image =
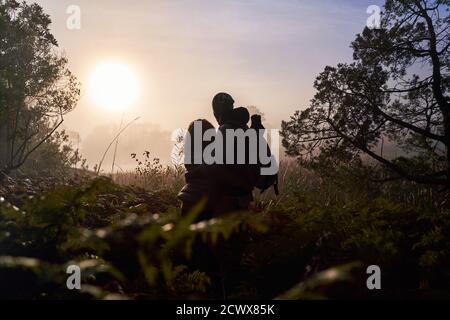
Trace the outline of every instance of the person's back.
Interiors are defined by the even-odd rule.
[[[250,119],[250,115],[248,109],[244,107],[240,107],[233,110],[230,116],[230,122],[232,123],[233,127],[238,128],[245,130],[249,129],[248,128],[248,125],[247,125]]]
[[[197,220],[212,219],[213,212],[211,203],[215,201],[214,188],[214,183],[211,177],[210,170],[210,166],[206,165],[203,160],[203,152],[205,149],[211,142],[207,142],[203,141],[203,134],[208,130],[214,130],[214,127],[211,123],[204,119],[200,119],[191,123],[188,129],[185,141],[185,165],[186,171],[185,176],[186,184],[179,193],[178,196],[182,203],[182,215],[184,216],[188,214],[202,199],[206,199],[206,204],[199,216]],[[201,147],[196,146],[195,141],[202,141]],[[195,136],[196,133],[200,133],[202,135],[201,139]],[[201,130],[196,132],[195,128],[197,126],[201,126]]]
[[[260,148],[262,147],[266,149],[266,157],[272,157],[272,153],[268,145],[266,140],[260,141],[261,137],[260,132],[265,130],[264,124],[263,126],[262,121],[261,115],[253,115],[251,118],[251,129],[257,131],[258,141],[257,146],[258,160],[260,156]],[[274,186],[275,194],[279,196],[278,185],[278,173],[273,175],[261,175],[258,179],[256,186],[259,190],[260,189],[262,193],[272,186]],[[259,168],[267,167],[270,165],[263,165],[259,160],[258,162]]]
[[[222,147],[222,164],[216,164],[217,172],[219,172],[217,181],[219,193],[221,194],[221,199],[215,207],[222,213],[249,209],[248,208],[252,199],[252,193],[255,183],[255,168],[247,163],[239,164],[237,162],[236,137],[234,143],[234,155],[232,163],[227,163],[227,144],[232,142],[227,140],[227,130],[234,134],[238,129],[247,130],[248,128],[249,114],[247,108],[238,108],[234,109],[234,100],[227,94],[218,94],[213,101],[213,106],[214,114],[220,126],[218,132],[222,137],[223,146]],[[248,143],[243,151],[247,154],[248,148]]]
[[[265,130],[265,128],[262,123],[262,120],[261,115],[256,114],[251,116],[251,126],[250,128],[257,130]]]

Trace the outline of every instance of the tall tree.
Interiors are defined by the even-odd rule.
[[[372,159],[389,170],[389,179],[403,178],[419,183],[450,186],[450,146],[449,49],[450,37],[449,0],[386,0],[380,29],[365,28],[352,44],[354,58],[352,63],[343,63],[334,67],[328,66],[317,78],[314,85],[317,92],[306,110],[294,114],[290,120],[282,123],[283,142],[288,154],[299,157],[305,165],[314,165],[325,159],[340,163],[362,162],[364,158]],[[401,151],[402,157],[383,154],[384,140]]]
[[[58,54],[57,48],[58,44],[49,29],[51,21],[48,15],[44,13],[42,8],[36,4],[20,3],[14,0],[0,1],[0,172],[7,173],[22,166],[32,153],[57,131],[64,120],[64,115],[75,108],[80,93],[79,85],[76,79],[67,68],[67,59]]]

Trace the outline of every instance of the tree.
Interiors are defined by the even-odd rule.
[[[80,93],[78,81],[67,68],[67,59],[57,53],[58,43],[49,30],[51,20],[37,4],[18,3],[14,0],[0,1],[0,173],[8,173],[22,166],[33,152],[37,149],[55,133],[64,121],[64,115],[75,108]]]
[[[81,169],[87,169],[86,160],[81,156],[78,148],[72,144],[69,133],[64,130],[58,130],[52,135],[34,152],[30,155],[25,163],[18,170],[20,174],[30,178],[41,178],[39,177],[52,178],[54,181],[58,179],[62,180],[73,177],[71,168],[76,168],[78,164]],[[45,135],[46,131],[41,133]]]
[[[449,47],[449,0],[386,0],[380,29],[365,28],[352,44],[354,55],[352,63],[343,63],[333,67],[329,66],[317,77],[314,86],[317,91],[308,108],[301,112],[297,111],[290,120],[282,123],[283,144],[289,155],[298,156],[302,163],[313,166],[324,159],[338,164],[361,163],[368,158],[388,169],[390,179],[406,179],[419,183],[450,187],[450,154]],[[402,156],[383,155],[383,146],[386,141],[401,151]]]

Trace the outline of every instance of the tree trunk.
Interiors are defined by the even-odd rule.
[[[7,122],[1,122],[0,125],[0,172],[6,172],[8,171],[10,156],[10,145],[8,135],[9,135]]]
[[[447,169],[447,188],[449,188],[450,190],[450,115],[447,111],[444,115],[444,128],[446,140],[446,155]]]

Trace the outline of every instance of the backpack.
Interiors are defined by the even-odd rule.
[[[279,195],[278,180],[278,173],[274,175],[259,175],[258,181],[256,186],[263,194],[267,190],[272,186],[273,186],[275,194],[278,196]],[[260,130],[265,130],[265,128],[262,124],[262,120],[260,115],[253,115],[251,118],[251,129]],[[266,141],[267,150],[267,154],[270,158],[272,155],[270,148]],[[259,169],[266,167],[258,161],[258,165]],[[259,134],[258,136],[258,149],[259,147]],[[259,149],[258,154],[259,156]]]

